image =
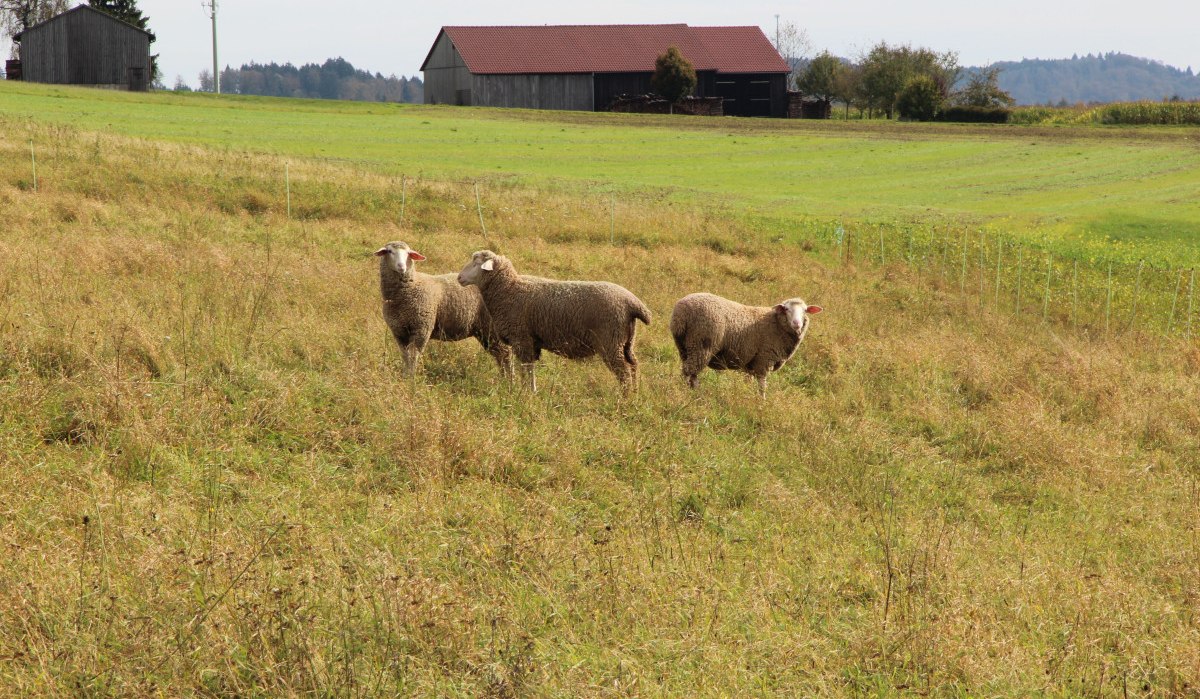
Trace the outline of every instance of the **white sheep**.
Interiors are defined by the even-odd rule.
[[[796,350],[809,328],[809,316],[822,312],[822,307],[807,304],[800,298],[788,299],[772,307],[751,307],[708,293],[693,293],[675,303],[670,324],[670,329],[680,355],[683,375],[692,389],[698,387],[698,376],[706,366],[715,370],[740,370],[753,376],[758,382],[761,396],[765,396],[766,379],[768,374],[781,368]]]
[[[543,349],[573,360],[598,355],[626,390],[636,385],[638,363],[634,354],[635,320],[650,325],[651,312],[636,296],[621,286],[607,282],[552,280],[518,274],[510,260],[489,250],[474,252],[471,260],[458,275],[460,284],[477,286],[492,317],[499,336],[511,346],[522,366],[529,389],[536,391],[535,365]]]
[[[401,241],[393,241],[374,252],[380,259],[380,281],[384,319],[403,353],[406,374],[413,377],[421,354],[429,340],[456,341],[474,337],[492,356],[505,377],[512,377],[511,347],[499,340],[478,290],[458,285],[455,274],[429,275],[414,271],[414,261],[426,260],[424,256]]]

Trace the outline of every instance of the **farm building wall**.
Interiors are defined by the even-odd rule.
[[[424,103],[429,104],[470,105],[474,103],[472,95],[472,75],[448,35],[442,32],[431,51],[424,73]]]
[[[786,74],[737,74],[731,73],[716,75],[714,94],[724,98],[724,114],[732,116],[765,117],[783,118],[787,116],[788,100],[786,85],[787,78]]]
[[[594,108],[598,111],[607,110],[619,95],[645,95],[653,92],[650,83],[652,72],[628,72],[626,73],[599,73],[595,75],[594,86]],[[716,75],[714,71],[697,71],[697,86],[691,95],[697,97],[708,97],[714,94]]]
[[[100,86],[144,91],[148,89],[150,80],[149,34],[94,10],[84,7],[25,30],[20,37],[22,78],[30,82]]]
[[[594,107],[592,74],[497,74],[497,75],[473,75],[472,93],[475,104],[483,106],[561,110],[579,110],[592,111]]]

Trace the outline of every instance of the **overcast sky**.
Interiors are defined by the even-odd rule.
[[[249,61],[303,64],[340,56],[360,68],[389,75],[415,75],[442,24],[561,24],[682,22],[697,25],[760,25],[770,37],[774,32],[775,14],[806,29],[815,51],[826,49],[848,57],[880,40],[958,52],[963,66],[1026,58],[1053,58],[1116,51],[1153,59],[1181,68],[1200,68],[1200,0],[1146,0],[1134,3],[1111,0],[1007,0],[1000,2],[945,0],[905,3],[888,0],[832,0],[805,3],[756,0],[667,0],[652,3],[618,0],[597,3],[539,0],[518,3],[472,0],[421,3],[384,0],[219,0],[218,27],[220,65],[238,66]],[[178,74],[194,87],[200,70],[211,65],[211,26],[200,0],[138,0],[159,40],[151,49],[159,54],[164,80],[170,87]]]

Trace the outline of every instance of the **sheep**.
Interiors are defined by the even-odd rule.
[[[569,359],[581,359],[598,354],[626,391],[636,386],[638,361],[634,355],[636,319],[650,325],[651,313],[644,303],[625,288],[609,282],[551,280],[518,274],[510,260],[489,250],[474,252],[470,261],[458,275],[459,284],[477,286],[492,317],[500,337],[511,346],[522,367],[526,383],[533,393],[537,390],[534,369],[543,349]]]
[[[492,356],[504,377],[513,377],[510,347],[499,340],[490,317],[477,289],[464,288],[457,283],[455,274],[429,275],[414,271],[414,261],[426,260],[424,256],[400,240],[389,243],[374,253],[380,260],[380,282],[383,316],[403,354],[405,374],[414,376],[421,353],[429,340],[456,341],[474,337]]]
[[[767,374],[779,370],[794,353],[808,331],[810,317],[824,310],[819,306],[809,305],[801,298],[788,299],[772,307],[751,307],[708,293],[693,293],[675,303],[670,322],[670,329],[680,356],[683,375],[692,389],[698,388],[698,376],[706,366],[715,370],[738,370],[748,373],[758,381],[760,396],[765,397]]]

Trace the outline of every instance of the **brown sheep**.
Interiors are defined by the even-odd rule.
[[[474,337],[492,356],[505,377],[512,377],[511,348],[499,340],[479,291],[459,285],[454,274],[428,275],[414,271],[414,261],[425,260],[424,256],[401,241],[394,241],[374,252],[380,259],[380,281],[384,319],[403,353],[406,374],[413,377],[422,351],[429,340],[456,341]]]
[[[772,307],[751,307],[708,293],[694,293],[679,300],[672,311],[670,329],[680,355],[683,375],[692,389],[698,387],[698,376],[706,366],[715,370],[740,370],[753,376],[759,384],[760,395],[765,396],[766,377],[770,372],[779,370],[793,354],[809,329],[809,316],[822,312],[822,307],[807,304],[800,298],[788,299]]]
[[[535,365],[543,349],[572,360],[598,355],[626,390],[636,385],[638,363],[634,355],[635,321],[639,320],[648,325],[651,320],[651,312],[637,297],[623,287],[607,282],[552,280],[518,274],[510,260],[489,250],[474,252],[471,260],[458,275],[460,284],[477,286],[501,338],[511,345],[522,367],[531,390],[536,391]]]

